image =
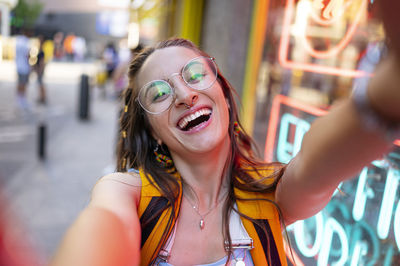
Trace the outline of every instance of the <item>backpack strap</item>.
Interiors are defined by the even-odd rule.
[[[238,210],[247,216],[257,220],[254,222],[242,217],[241,218],[244,226],[247,232],[252,239],[254,247],[250,252],[255,265],[268,265],[268,260],[274,266],[287,265],[286,256],[284,249],[281,224],[277,206],[274,204],[275,200],[275,196],[274,192],[266,193],[248,192],[235,188],[234,193],[238,199],[237,202]],[[271,170],[261,170],[255,177],[257,180],[257,176],[271,176],[273,169]],[[272,183],[273,179],[267,179],[264,183]]]
[[[268,265],[268,261],[270,261],[272,265],[287,265],[285,251],[284,253],[282,231],[279,216],[275,206],[270,202],[261,200],[249,201],[238,200],[237,203],[239,211],[244,214],[255,219],[256,222],[251,221],[242,217],[241,216],[242,222],[247,232],[252,239],[254,247],[250,252],[255,265]],[[253,196],[248,198],[254,198]],[[261,228],[259,224],[261,224]]]
[[[169,200],[162,195],[160,190],[150,175],[145,175],[143,171],[140,171],[140,177],[142,182],[141,195],[138,211],[138,215],[140,219],[141,227],[141,260],[140,265],[149,265],[155,260],[168,239],[176,222],[180,207],[182,198],[182,184],[179,180],[179,192],[178,197],[175,203],[175,213],[172,219],[169,218],[173,215]],[[144,224],[147,219],[151,218],[148,223]]]

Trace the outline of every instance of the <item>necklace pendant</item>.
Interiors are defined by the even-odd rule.
[[[202,217],[199,223],[199,226],[201,230],[203,230],[205,226],[205,223],[203,218]]]
[[[245,262],[241,260],[237,260],[239,261],[236,261],[235,266],[245,266]]]

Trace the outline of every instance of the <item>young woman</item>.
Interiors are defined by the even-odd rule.
[[[129,73],[130,82],[125,94],[125,108],[121,118],[121,138],[118,150],[118,172],[104,177],[94,187],[91,202],[68,232],[51,265],[261,265],[286,265],[281,229],[293,222],[314,215],[327,204],[339,183],[354,176],[367,163],[389,151],[394,138],[400,136],[400,84],[400,64],[398,47],[383,61],[368,88],[357,88],[352,98],[342,102],[327,115],[316,120],[304,138],[301,150],[288,165],[265,164],[254,156],[250,137],[241,128],[232,94],[232,88],[219,71],[215,60],[184,39],[175,39],[162,42],[153,48],[147,48],[132,61]]]

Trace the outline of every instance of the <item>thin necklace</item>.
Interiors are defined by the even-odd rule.
[[[205,226],[205,222],[204,221],[205,217],[213,211],[223,200],[224,198],[225,200],[225,195],[214,205],[216,206],[211,207],[206,213],[202,214],[200,212],[198,206],[196,206],[186,195],[185,199],[186,198],[188,202],[199,216],[200,216],[199,227],[202,231],[203,230]],[[197,194],[193,191],[193,192],[198,200]]]

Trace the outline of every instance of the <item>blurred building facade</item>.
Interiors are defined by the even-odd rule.
[[[66,35],[73,32],[76,36],[83,36],[87,41],[88,49],[99,52],[109,40],[117,43],[120,39],[127,38],[131,35],[139,34],[140,43],[151,44],[158,40],[174,36],[179,36],[190,39],[212,55],[218,55],[218,65],[240,94],[243,81],[252,9],[252,1],[226,0],[195,1],[191,0],[150,0],[142,1],[138,0],[130,1],[90,0],[86,1],[40,0],[44,5],[43,11],[36,23],[36,32],[52,37],[56,33],[61,31]],[[131,32],[136,30],[141,33]]]
[[[56,0],[40,0],[43,4],[43,10],[35,25],[35,30],[36,34],[41,34],[48,38],[52,38],[57,32],[61,32],[66,36],[70,34],[83,37],[86,41],[88,48],[89,56],[95,56],[101,53],[101,51],[108,42],[113,42],[117,43],[120,39],[126,37],[129,20],[129,9],[126,1],[104,1],[94,0],[82,1],[74,0],[70,1]]]

